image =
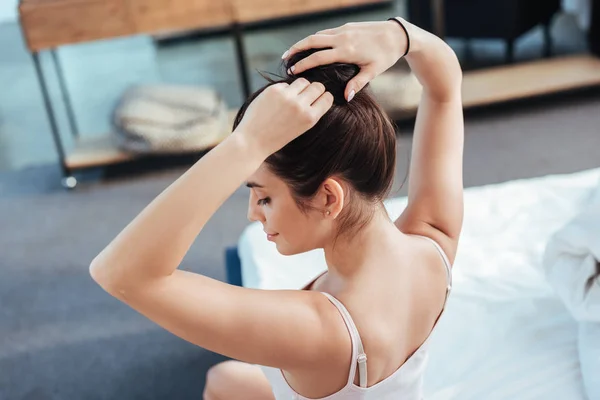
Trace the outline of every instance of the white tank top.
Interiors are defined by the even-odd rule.
[[[361,339],[357,329],[348,311],[342,303],[330,294],[323,293],[339,311],[350,333],[352,346],[352,362],[347,383],[340,391],[320,399],[309,399],[297,393],[291,388],[280,369],[262,366],[261,367],[271,386],[276,400],[290,400],[294,399],[303,400],[413,400],[422,399],[423,377],[428,358],[427,351],[432,332],[437,327],[437,322],[425,341],[406,361],[403,365],[390,376],[367,389],[367,356],[364,351]],[[452,288],[451,267],[449,260],[441,247],[434,241],[428,237],[420,236],[434,244],[441,255],[447,272],[447,284],[446,301]],[[354,384],[357,367],[359,372],[359,385]]]

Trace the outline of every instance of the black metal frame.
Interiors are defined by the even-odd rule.
[[[64,77],[62,66],[59,60],[55,48],[50,51],[55,69],[56,69],[57,76],[62,97],[65,107],[70,128],[72,134],[75,138],[79,137],[79,131],[78,131],[74,112],[68,90],[67,89]]]
[[[248,60],[243,36],[244,32],[301,22],[309,18],[314,19],[355,13],[363,11],[388,8],[393,7],[394,0],[383,1],[383,2],[351,7],[340,10],[333,10],[297,16],[287,17],[245,24],[235,24],[215,30],[196,33],[179,37],[174,39],[167,39],[157,40],[159,45],[166,45],[173,42],[179,42],[183,40],[196,40],[222,34],[232,35],[235,45],[235,52],[243,95],[245,99],[251,94],[251,80],[248,68]],[[44,104],[55,146],[58,154],[60,167],[63,175],[62,184],[65,188],[72,189],[76,186],[77,181],[73,174],[74,170],[68,167],[66,160],[66,154],[57,122],[55,112],[40,58],[40,51],[32,52],[32,57]],[[56,48],[49,49],[56,73],[60,92],[64,104],[68,122],[71,133],[75,139],[79,138],[79,132],[76,119],[61,63],[56,53]]]
[[[59,163],[63,176],[63,186],[72,188],[76,185],[76,181],[72,174],[71,170],[66,164],[66,153],[61,139],[51,98],[49,92],[48,87],[40,60],[40,52],[33,52],[32,56],[35,69],[42,95],[43,101],[51,131],[55,145],[59,158]],[[59,85],[61,89],[65,105],[68,109],[67,113],[72,117],[73,113],[70,100],[62,74],[62,70],[59,66],[57,70],[59,78]],[[54,62],[59,65],[55,52],[55,48],[51,49]]]
[[[248,71],[248,67],[247,56],[243,38],[242,33],[243,33],[241,24],[234,24],[232,30],[236,51],[236,58],[240,79],[241,79],[242,91],[244,98],[248,98],[251,93],[251,79]]]

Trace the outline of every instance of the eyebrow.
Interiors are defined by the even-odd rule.
[[[257,183],[256,182],[248,181],[245,186],[249,188],[253,188],[255,187],[260,188],[264,188],[264,186]]]

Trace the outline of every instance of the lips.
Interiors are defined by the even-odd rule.
[[[278,233],[275,233],[273,234],[265,232],[267,236],[268,241],[269,240],[273,240],[273,239],[278,236]]]

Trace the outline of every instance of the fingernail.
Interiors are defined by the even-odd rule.
[[[355,95],[355,91],[353,90],[351,90],[348,96],[348,102],[349,102],[353,99]]]
[[[285,51],[281,58],[283,59],[287,58],[287,57],[289,54],[289,50],[287,51]]]
[[[288,70],[288,74],[293,74],[295,70],[296,67],[294,66],[290,67]]]

